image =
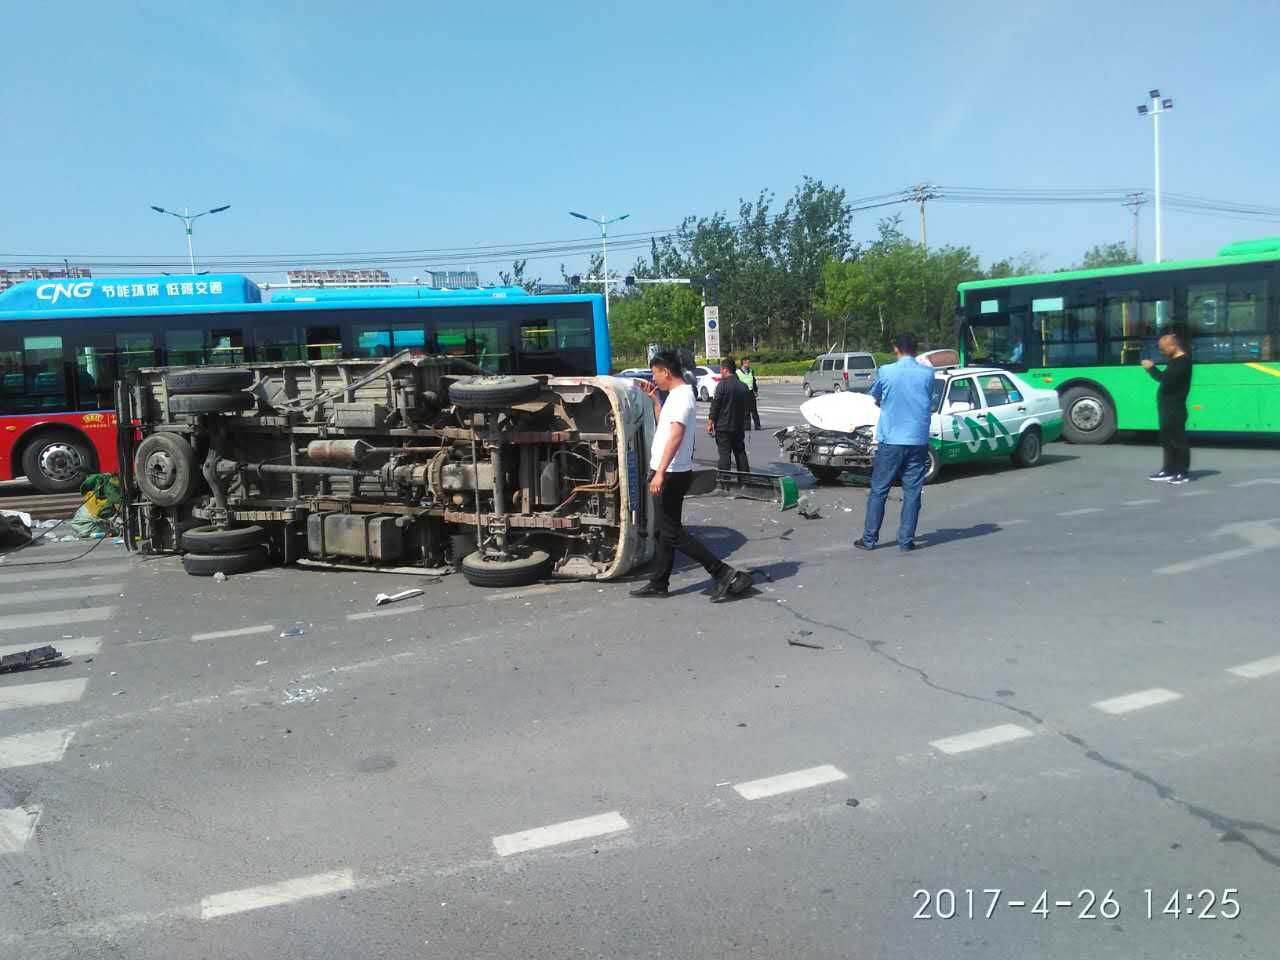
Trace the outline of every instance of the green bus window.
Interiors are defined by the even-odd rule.
[[[165,333],[166,356],[165,363],[169,366],[199,365],[204,363],[205,332],[200,330],[172,330]]]
[[[1033,300],[1032,306],[1033,324],[1041,344],[1043,365],[1047,366],[1096,364],[1098,360],[1097,337],[1097,308],[1091,305],[1087,306],[1065,307],[1062,297]]]
[[[323,360],[339,358],[342,352],[341,335],[339,328],[335,327],[309,327],[305,329],[306,352],[306,360]]]
[[[245,362],[244,338],[242,329],[210,329],[207,345],[207,362],[216,365],[233,365]]]
[[[269,362],[273,363],[297,361],[303,358],[297,327],[261,327],[254,332],[255,359],[259,362]]]
[[[156,365],[157,360],[154,339],[151,333],[118,333],[115,338],[117,370],[122,373],[138,368]]]
[[[464,359],[478,366],[487,373],[510,372],[510,356],[500,350],[499,328],[495,326],[475,326],[440,327],[436,334],[437,349],[442,353]]]
[[[24,337],[23,346],[23,363],[27,407],[31,410],[54,410],[65,409],[67,405],[66,378],[62,353],[62,338],[57,336]]]

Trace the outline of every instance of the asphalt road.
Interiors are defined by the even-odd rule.
[[[1099,448],[1052,445],[1041,467],[1021,471],[1003,463],[958,471],[926,490],[919,552],[854,552],[865,493],[851,484],[817,489],[823,519],[808,521],[757,502],[709,496],[688,505],[686,519],[733,563],[756,572],[757,590],[733,604],[709,606],[701,570],[684,568],[668,601],[631,601],[623,584],[566,584],[486,593],[454,577],[423,585],[424,597],[377,609],[374,594],[415,583],[412,578],[289,569],[213,581],[188,579],[173,559],[136,560],[111,543],[38,546],[0,561],[0,648],[62,644],[72,664],[0,681],[0,958],[396,957],[1271,958],[1280,939],[1274,892],[1280,871],[1280,643],[1274,626],[1280,539],[1280,450],[1260,444],[1195,449],[1195,482],[1180,489],[1146,482],[1159,451],[1136,441]],[[767,429],[794,421],[799,388],[766,388],[761,405]],[[768,467],[777,452],[768,431],[751,435],[752,458]]]

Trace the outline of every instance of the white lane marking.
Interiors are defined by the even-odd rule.
[[[48,611],[43,613],[14,615],[0,617],[0,631],[49,626],[59,626],[112,619],[118,609],[114,606],[82,608]]]
[[[498,600],[506,600],[517,599],[554,593],[562,591],[566,585],[544,585],[542,586],[536,586],[521,590],[495,595],[485,599]]]
[[[1243,558],[1270,549],[1280,547],[1280,531],[1274,526],[1280,518],[1248,521],[1224,525],[1212,533],[1212,537],[1230,534],[1246,541],[1249,545],[1158,568],[1153,572],[1164,575],[1175,575],[1194,571],[1226,561]]]
[[[217,894],[202,899],[200,916],[203,921],[227,915],[265,908],[321,896],[348,891],[354,886],[353,870],[344,869],[275,883]]]
[[[1091,508],[1085,508],[1060,512],[1056,514],[1060,517],[1073,517],[1102,512],[1102,508],[1095,507]]]
[[[395,607],[346,615],[347,621],[357,621],[385,617],[397,616],[414,613],[420,613],[425,611],[425,605],[420,604],[404,607]]]
[[[847,779],[847,775],[834,766],[828,764],[736,784],[733,789],[746,800],[753,800],[822,785]]]
[[[192,634],[190,638],[193,642],[253,635],[263,633],[273,633],[277,628],[270,624],[265,624],[240,628]]]
[[[0,738],[0,769],[5,769],[60,761],[76,731],[70,729],[57,729]]]
[[[1238,665],[1227,669],[1229,673],[1248,679],[1254,679],[1280,672],[1280,656],[1273,656]]]
[[[1280,485],[1280,479],[1270,478],[1258,478],[1251,480],[1233,483],[1229,485],[1234,488],[1244,488],[1262,485]]]
[[[1124,501],[1121,505],[1128,507],[1134,507],[1155,504],[1160,502],[1158,499],[1150,498],[1142,499]]]
[[[1163,688],[1153,688],[1099,701],[1092,704],[1094,708],[1109,714],[1118,715],[1181,699],[1182,694]]]
[[[1215,491],[1201,489],[1183,492],[1179,496],[1186,497],[1191,497],[1209,495]]]
[[[82,579],[87,576],[109,575],[113,576],[125,573],[132,569],[132,565],[128,563],[111,563],[95,567],[87,575],[83,567],[67,564],[52,571],[42,572],[33,571],[0,574],[0,584],[39,582],[69,579]]]
[[[41,813],[39,805],[28,808],[0,809],[0,853],[21,853],[33,834]]]
[[[71,587],[65,587],[37,590],[24,590],[20,593],[3,595],[3,600],[6,606],[57,601],[73,600],[85,597],[100,597],[120,594],[125,587],[121,582],[100,584],[88,584]]]
[[[494,837],[492,841],[498,856],[506,856],[627,830],[630,825],[617,811],[604,814],[577,819],[515,833]]]
[[[943,753],[954,754],[963,753],[1033,736],[1033,732],[1016,724],[1003,724],[933,741],[929,744]]]
[[[996,527],[1007,527],[1025,524],[1030,521],[1026,519],[1012,519],[1014,520],[996,521]]]
[[[85,656],[97,653],[101,646],[102,636],[76,638],[72,640],[64,640],[52,641],[46,645],[52,645],[65,657]],[[0,656],[5,656],[33,649],[46,644],[45,642],[27,642],[29,643],[0,646]]]
[[[27,707],[42,706],[73,702],[80,700],[87,686],[88,679],[83,678],[23,684],[15,686],[0,687],[0,711]]]

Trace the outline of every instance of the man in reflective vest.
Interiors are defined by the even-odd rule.
[[[743,357],[736,376],[746,386],[748,394],[747,402],[749,418],[745,429],[752,430],[752,422],[757,430],[762,428],[758,410],[758,383],[755,373],[751,370],[749,358]]]

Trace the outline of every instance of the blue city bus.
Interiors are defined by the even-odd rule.
[[[147,366],[296,361],[340,357],[380,357],[404,350],[460,356],[486,372],[583,376],[611,373],[611,347],[601,294],[534,296],[518,287],[448,290],[418,286],[267,290],[238,274],[26,281],[0,293],[0,481],[24,475],[41,492],[75,491],[86,472],[115,470],[113,382],[131,369]]]

